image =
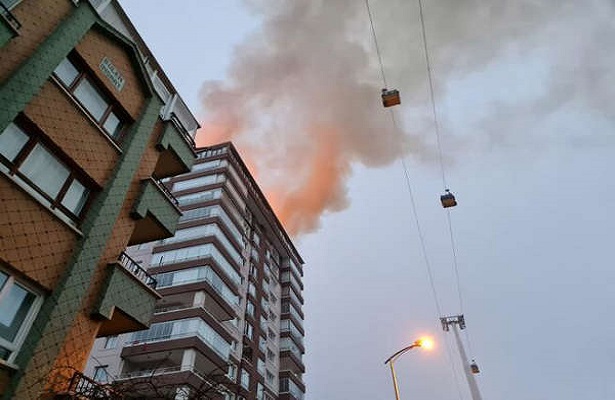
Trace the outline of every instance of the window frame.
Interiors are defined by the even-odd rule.
[[[128,113],[121,104],[106,86],[101,81],[83,59],[75,52],[71,52],[68,56],[64,58],[52,73],[53,81],[57,83],[83,111],[96,126],[107,137],[117,144],[121,144],[124,139],[129,126],[134,122]],[[87,81],[98,95],[108,104],[101,116],[98,119],[77,96],[75,92],[80,86],[84,79]],[[67,84],[55,71],[64,61],[68,61],[76,70],[78,74],[73,79],[71,83]],[[105,127],[106,122],[113,113],[119,120],[119,130],[117,127],[114,133],[110,133]]]
[[[13,160],[10,160],[0,153],[0,170],[6,174],[21,187],[52,211],[58,211],[65,216],[77,227],[82,221],[89,208],[96,193],[100,188],[91,178],[81,171],[80,167],[72,160],[57,146],[32,122],[23,115],[19,115],[16,119],[10,122],[29,138],[19,150]],[[39,145],[69,172],[54,198],[40,187],[20,170],[28,158]],[[87,197],[77,213],[62,204],[71,186],[75,181],[82,185],[87,191]],[[1,136],[9,126],[4,131],[0,132]]]
[[[119,335],[112,335],[106,337],[103,345],[103,349],[106,350],[116,349],[119,343]]]
[[[34,288],[29,284],[18,278],[7,269],[0,267],[0,272],[8,276],[7,280],[3,284],[0,288],[0,302],[9,290],[9,288],[16,284],[35,296],[35,298],[30,307],[17,332],[14,339],[10,341],[4,338],[0,337],[0,345],[12,353],[5,359],[0,359],[0,363],[12,365],[20,350],[39,312],[44,300],[42,293]]]
[[[109,373],[108,369],[109,365],[99,365],[94,367],[94,371],[92,377],[93,380],[100,384],[105,384],[109,383]],[[104,374],[104,381],[100,379],[102,377],[98,377],[99,371],[102,371]]]

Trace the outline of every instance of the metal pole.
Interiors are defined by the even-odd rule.
[[[471,395],[473,400],[482,400],[481,393],[480,395],[479,389],[472,372],[461,340],[460,337],[457,324],[453,324],[453,331],[459,351],[461,359],[464,372],[470,389]]]
[[[397,380],[394,368],[394,360],[391,360],[389,364],[390,364],[390,366],[392,377],[394,388],[395,394],[395,398],[396,400],[400,400],[399,391]]]

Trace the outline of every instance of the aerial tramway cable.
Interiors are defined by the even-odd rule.
[[[429,87],[431,106],[438,151],[438,155],[442,178],[442,183],[445,191],[448,192],[448,188],[444,163],[443,156],[440,126],[438,118],[433,80],[433,76],[426,33],[422,0],[418,0],[422,39]],[[451,211],[447,208],[447,220],[453,265],[460,311],[463,316],[464,312],[464,305],[461,287],[457,253],[456,244],[451,216]],[[464,329],[466,339],[471,355],[472,353],[472,348],[469,334],[467,329]]]
[[[442,311],[438,297],[437,291],[435,285],[431,264],[426,250],[425,241],[418,214],[413,192],[409,171],[404,157],[402,155],[401,161],[407,188],[410,196],[412,212],[418,235],[422,254],[426,268],[433,298],[438,316],[442,316]],[[369,0],[365,0],[366,7],[369,18],[371,30],[380,68],[381,76],[385,88],[387,87],[387,83],[384,65],[374,25],[372,13],[369,4]],[[452,350],[449,342],[445,341],[447,344],[447,356],[457,390],[459,399],[462,399],[462,395],[458,377],[452,361]],[[390,115],[395,131],[399,131],[394,111],[390,109]]]

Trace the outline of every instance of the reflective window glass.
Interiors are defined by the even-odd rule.
[[[8,127],[0,135],[0,153],[10,161],[14,161],[14,160],[23,147],[27,142],[29,138],[24,132],[13,123],[10,123]]]
[[[92,84],[86,79],[82,79],[74,91],[74,95],[79,101],[97,121],[100,121],[105,112],[109,106],[109,105]]]
[[[40,144],[37,144],[20,167],[19,171],[31,181],[39,188],[53,198],[57,196],[59,192],[69,175],[69,170]]]
[[[73,83],[79,74],[77,69],[68,59],[64,59],[56,68],[54,71],[55,75],[62,81],[62,83],[68,87]]]

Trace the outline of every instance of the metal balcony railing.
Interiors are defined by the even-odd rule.
[[[128,271],[132,273],[133,275],[147,286],[154,290],[156,289],[157,285],[157,280],[153,277],[135,261],[131,258],[123,251],[118,258],[119,263]]]
[[[123,397],[109,387],[101,384],[86,376],[79,372],[75,372],[71,378],[69,384],[68,393],[72,398],[81,399],[92,399],[119,400]]]
[[[163,182],[157,179],[153,179],[156,185],[176,207],[179,207],[179,202],[177,199],[165,185]]]
[[[172,111],[170,119],[173,124],[178,130],[185,139],[191,146],[193,148],[197,147],[196,146],[195,140],[182,123],[180,119],[176,114],[177,113],[173,112]]]
[[[0,2],[0,14],[11,26],[14,30],[16,33],[22,26],[22,25],[17,19],[10,11],[8,7],[1,1]]]

